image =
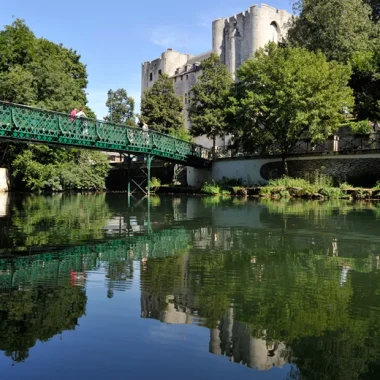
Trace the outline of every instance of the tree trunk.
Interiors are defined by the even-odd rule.
[[[288,166],[287,161],[285,156],[282,156],[282,160],[283,172],[283,176],[288,176]]]

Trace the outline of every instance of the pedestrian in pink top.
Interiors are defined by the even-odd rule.
[[[75,107],[71,112],[71,121],[72,123],[75,119],[77,113],[77,109]]]

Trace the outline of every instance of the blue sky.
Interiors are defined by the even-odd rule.
[[[74,49],[81,54],[83,63],[87,65],[89,83],[87,88],[89,105],[101,120],[107,113],[105,103],[108,89],[125,88],[130,96],[134,97],[138,108],[140,101],[140,81],[141,63],[158,58],[163,51],[170,48],[191,54],[198,54],[211,49],[211,24],[214,19],[221,17],[228,17],[245,10],[257,2],[253,0],[192,0],[188,1],[170,0],[110,0],[106,1],[94,0],[15,0],[7,1],[3,0],[1,5],[0,20],[1,28],[13,22],[14,18],[23,18],[36,36],[48,39]],[[291,0],[266,0],[266,4],[282,9],[291,10]]]

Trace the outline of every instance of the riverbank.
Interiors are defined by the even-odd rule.
[[[373,188],[364,188],[354,187],[346,183],[341,184],[338,186],[333,186],[330,180],[325,178],[314,182],[295,178],[284,177],[280,179],[271,181],[265,186],[255,186],[247,187],[240,185],[231,186],[230,184],[213,182],[209,183],[205,183],[201,189],[197,188],[181,186],[162,186],[155,192],[158,194],[196,194],[201,195],[224,196],[251,197],[259,198],[286,199],[292,198],[305,199],[313,199],[322,200],[327,199],[380,200],[380,183]]]

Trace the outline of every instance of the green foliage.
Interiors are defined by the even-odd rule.
[[[341,189],[332,187],[333,188],[324,188],[319,191],[320,194],[326,197],[331,199],[336,198],[340,198],[344,196],[344,195]]]
[[[288,32],[288,41],[293,46],[300,46],[315,52],[320,51],[324,53],[329,60],[336,60],[340,62],[347,63],[358,52],[364,52],[368,50],[368,42],[373,33],[373,25],[371,21],[371,8],[367,5],[363,4],[363,0],[302,0],[295,2],[300,13],[299,17],[294,18],[291,26]]]
[[[173,128],[168,131],[168,133],[169,135],[177,138],[183,140],[190,142],[192,141],[192,137],[189,131],[184,127],[179,127],[181,128]]]
[[[135,100],[131,97],[129,97],[125,89],[121,88],[113,92],[111,96],[107,98],[106,105],[108,109],[112,109],[112,122],[120,124],[135,125],[134,112]],[[103,120],[110,120],[110,116],[108,114]]]
[[[367,135],[371,133],[372,132],[372,128],[369,121],[367,120],[363,120],[356,122],[352,122],[349,124],[350,128],[351,129],[353,134],[360,135]]]
[[[353,71],[350,83],[355,95],[355,113],[359,120],[368,119],[376,121],[380,120],[380,56],[380,29],[377,23],[380,13],[379,0],[319,0],[298,0],[295,6],[300,13],[299,17],[293,19],[288,35],[288,42],[292,46],[300,46],[312,51],[322,51],[329,60],[336,60],[343,63],[351,63]]]
[[[212,53],[210,57],[202,62],[202,74],[192,88],[192,96],[190,97],[189,118],[191,122],[191,132],[193,136],[198,136],[205,135],[210,138],[214,139],[217,137],[225,134],[227,125],[225,115],[226,105],[233,83],[232,78],[226,66],[221,62],[219,56]]]
[[[243,185],[243,181],[242,178],[235,179],[233,178],[228,178],[224,176],[223,175],[222,180],[221,179],[218,183],[221,187],[232,186],[241,186]]]
[[[269,181],[267,186],[260,189],[260,195],[265,196],[272,196],[277,195],[282,198],[297,197],[306,197],[306,198],[314,196],[318,194],[328,198],[340,198],[345,197],[345,194],[341,188],[333,187],[333,183],[332,178],[322,174],[318,170],[316,172],[308,176],[308,179],[298,178],[294,178],[286,176],[278,179],[274,179]]]
[[[305,177],[306,181],[314,185],[321,187],[333,187],[334,185],[334,181],[332,177],[327,175],[322,171],[326,168],[322,166],[321,168],[308,173],[306,173]]]
[[[21,177],[27,189],[35,192],[50,191],[58,191],[75,190],[79,191],[90,190],[101,190],[105,189],[105,179],[108,173],[110,167],[108,161],[107,156],[102,153],[93,151],[73,149],[52,149],[46,146],[40,145],[29,145],[27,149],[23,150],[12,160],[13,177]]]
[[[38,341],[45,342],[65,330],[74,330],[78,323],[78,320],[85,312],[87,298],[84,291],[80,287],[72,286],[68,283],[63,286],[49,287],[34,287],[26,291],[20,290],[16,290],[8,294],[4,291],[0,296],[0,350],[5,351],[6,356],[11,356],[15,362],[22,362],[29,357],[29,349],[35,345]]]
[[[184,128],[183,109],[183,102],[181,98],[175,94],[173,80],[166,74],[162,74],[154,84],[146,90],[142,98],[141,105],[141,113],[144,121],[148,124],[149,128],[163,133],[173,133]]]
[[[76,194],[72,195],[56,194],[49,196],[31,195],[23,199],[23,201],[13,207],[12,212],[11,228],[9,234],[10,246],[15,247],[21,250],[26,250],[36,246],[70,245],[88,240],[99,239],[104,237],[104,227],[109,219],[112,215],[105,198],[105,193],[102,194]]]
[[[80,56],[74,51],[42,38],[37,38],[22,20],[17,19],[12,25],[6,26],[4,30],[0,32],[0,98],[12,102],[25,104],[54,110],[69,113],[73,107],[86,106],[87,100],[85,90],[87,83],[86,66],[80,62]],[[88,116],[93,116],[89,109],[86,109]]]
[[[243,187],[239,186],[234,186],[232,189],[232,191],[234,195],[246,197],[248,194],[247,189]]]
[[[87,117],[94,118],[95,114],[86,106],[87,102],[86,92],[87,80],[86,66],[80,61],[81,57],[77,52],[42,38],[37,38],[22,20],[16,20],[13,24],[0,31],[0,99],[9,101],[68,113],[74,108],[84,107]],[[51,191],[103,189],[108,169],[107,159],[100,153],[76,150],[54,149],[43,146],[35,146],[23,144],[10,144],[9,149],[5,147],[5,158],[3,164],[7,163],[14,171],[12,175],[22,177],[27,188],[34,191]]]
[[[150,187],[151,191],[155,191],[156,190],[161,186],[161,182],[160,179],[155,178],[157,177],[152,177],[150,180]]]
[[[302,48],[279,48],[273,42],[255,53],[255,57],[245,62],[237,72],[238,80],[235,99],[231,99],[230,115],[234,123],[231,131],[234,135],[234,144],[246,153],[266,152],[271,146],[284,157],[291,151],[303,136],[315,141],[323,140],[338,129],[343,119],[343,107],[352,107],[353,103],[352,91],[347,85],[351,72],[349,67],[333,62],[328,62],[322,53],[312,53]]]
[[[213,195],[220,195],[221,193],[221,189],[219,185],[213,180],[212,182],[205,182],[205,183],[202,187],[201,191],[206,194]]]
[[[343,183],[342,182],[339,186],[339,188],[342,190],[346,190],[351,189],[354,187],[346,182]]]
[[[284,177],[277,179],[272,179],[268,182],[268,186],[275,187],[306,187],[310,185],[311,183],[306,180],[302,178],[293,178],[288,176],[284,176]]]

